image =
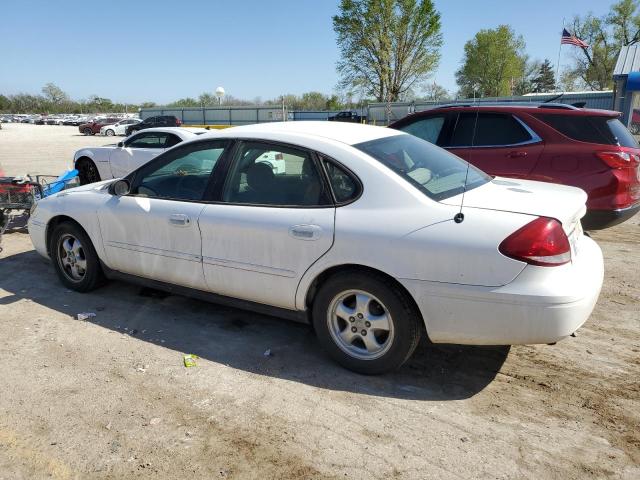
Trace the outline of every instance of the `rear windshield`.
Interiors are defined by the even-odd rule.
[[[467,191],[480,186],[491,180],[490,176],[458,157],[428,142],[408,134],[404,134],[375,140],[355,145],[354,146],[380,162],[408,181],[429,197],[435,200],[441,200],[454,196],[463,192],[466,178]]]
[[[617,145],[625,147],[638,148],[638,143],[627,129],[618,119],[604,116],[579,116],[557,115],[537,115],[540,119],[564,135],[572,139],[584,142],[595,143],[609,145]]]

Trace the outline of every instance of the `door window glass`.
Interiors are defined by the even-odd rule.
[[[325,167],[335,198],[338,203],[342,203],[347,202],[357,197],[360,192],[360,187],[358,182],[348,173],[345,170],[334,163],[329,161],[325,161]]]
[[[459,114],[451,142],[449,146],[454,147],[487,146],[505,146],[517,144],[531,140],[531,136],[521,124],[512,115],[489,113],[481,113],[477,115],[477,129],[476,126],[476,113],[473,112]],[[476,129],[474,137],[474,127]]]
[[[131,190],[134,195],[158,198],[189,200],[202,200],[209,181],[210,176],[222,154],[225,147],[224,142],[190,145],[162,156],[142,169],[136,177],[135,187]]]
[[[150,132],[152,133],[145,133],[139,134],[135,136],[126,142],[125,141],[125,146],[131,148],[165,148],[166,134],[158,133]]]
[[[402,127],[399,129],[431,143],[437,144],[437,141],[442,129],[445,120],[444,116],[436,116],[432,117],[420,119],[410,124],[409,124]]]
[[[277,147],[257,142],[247,142],[242,145],[231,170],[223,194],[223,200],[230,203],[290,206],[314,206],[330,204],[324,191],[322,182],[310,153],[301,150],[285,147]]]

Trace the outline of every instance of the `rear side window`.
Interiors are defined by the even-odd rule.
[[[324,161],[325,168],[335,199],[337,203],[343,203],[348,202],[356,198],[360,192],[360,187],[358,182],[348,173],[345,170],[334,163],[329,161]]]
[[[465,112],[459,114],[451,141],[449,146],[453,147],[490,146],[506,146],[518,144],[532,140],[531,136],[526,130],[520,122],[511,115],[506,114]],[[476,125],[476,114],[477,116],[477,128]],[[474,137],[474,127],[476,129]]]
[[[407,125],[400,127],[400,130],[432,143],[436,144],[442,130],[444,124],[445,118],[443,115],[419,119]]]
[[[555,115],[537,115],[537,117],[562,134],[574,140],[591,143],[610,145],[618,145],[626,147],[638,148],[638,143],[622,123],[618,119],[604,116],[583,116]]]

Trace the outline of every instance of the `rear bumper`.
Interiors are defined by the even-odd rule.
[[[617,225],[626,221],[632,217],[640,211],[640,203],[623,209],[609,210],[588,210],[586,214],[582,219],[583,230],[599,230],[608,228]]]
[[[583,237],[579,244],[580,253],[572,263],[559,267],[539,267],[528,265],[514,281],[502,287],[480,287],[411,280],[400,280],[412,295],[421,311],[429,337],[435,343],[447,343],[481,345],[501,345],[553,343],[575,332],[589,317],[598,298],[603,280],[603,258],[599,246],[588,237]]]

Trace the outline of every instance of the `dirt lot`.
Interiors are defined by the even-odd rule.
[[[157,477],[198,479],[233,478],[558,478],[640,478],[640,253],[640,217],[594,236],[606,254],[606,277],[603,292],[592,317],[576,336],[554,345],[487,348],[421,345],[413,360],[397,373],[379,377],[363,377],[338,368],[321,353],[308,326],[173,296],[158,298],[127,284],[113,283],[91,294],[78,294],[62,288],[50,266],[34,253],[26,231],[17,225],[6,235],[0,265],[0,479]],[[71,127],[9,125],[0,132],[0,161],[11,174],[67,166],[75,147],[111,140],[79,137]],[[184,368],[183,353],[199,354],[198,367]],[[89,321],[77,321],[75,314],[89,311],[98,315]]]

